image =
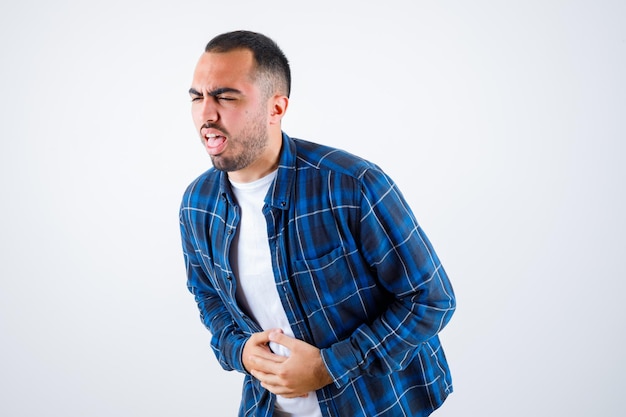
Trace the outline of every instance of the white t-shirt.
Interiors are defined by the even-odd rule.
[[[287,336],[294,337],[294,335],[281,302],[276,286],[273,273],[265,218],[262,212],[265,197],[276,175],[276,171],[258,180],[248,183],[236,183],[231,181],[231,185],[240,209],[241,220],[235,236],[231,253],[231,258],[237,283],[236,297],[239,304],[263,329],[280,328]],[[291,399],[277,396],[275,417],[321,417],[321,413],[315,392],[310,392],[308,396]],[[275,354],[289,357],[289,349],[271,342],[270,347]]]

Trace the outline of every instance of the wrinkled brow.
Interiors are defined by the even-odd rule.
[[[237,89],[228,87],[221,87],[209,92],[208,91],[208,95],[214,97],[221,94],[226,93],[234,93],[241,94],[241,91]],[[200,92],[193,87],[189,89],[189,94],[195,96],[202,97],[204,94]]]

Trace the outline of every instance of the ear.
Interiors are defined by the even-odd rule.
[[[280,124],[282,118],[286,112],[288,106],[289,98],[283,95],[275,95],[269,100],[270,114],[270,124]]]

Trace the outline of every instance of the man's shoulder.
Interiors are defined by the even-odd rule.
[[[309,168],[325,171],[332,171],[336,173],[352,176],[357,178],[361,176],[363,172],[373,169],[379,169],[375,164],[359,156],[345,150],[327,145],[302,139],[294,138],[293,140],[296,146],[297,163],[298,169]]]

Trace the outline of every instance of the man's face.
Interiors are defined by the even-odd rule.
[[[254,81],[254,59],[251,51],[244,49],[223,53],[205,53],[200,57],[194,73],[190,94],[192,101],[192,115],[195,126],[215,168],[229,172],[242,170],[260,158],[268,144],[268,110],[267,101],[258,85]]]

